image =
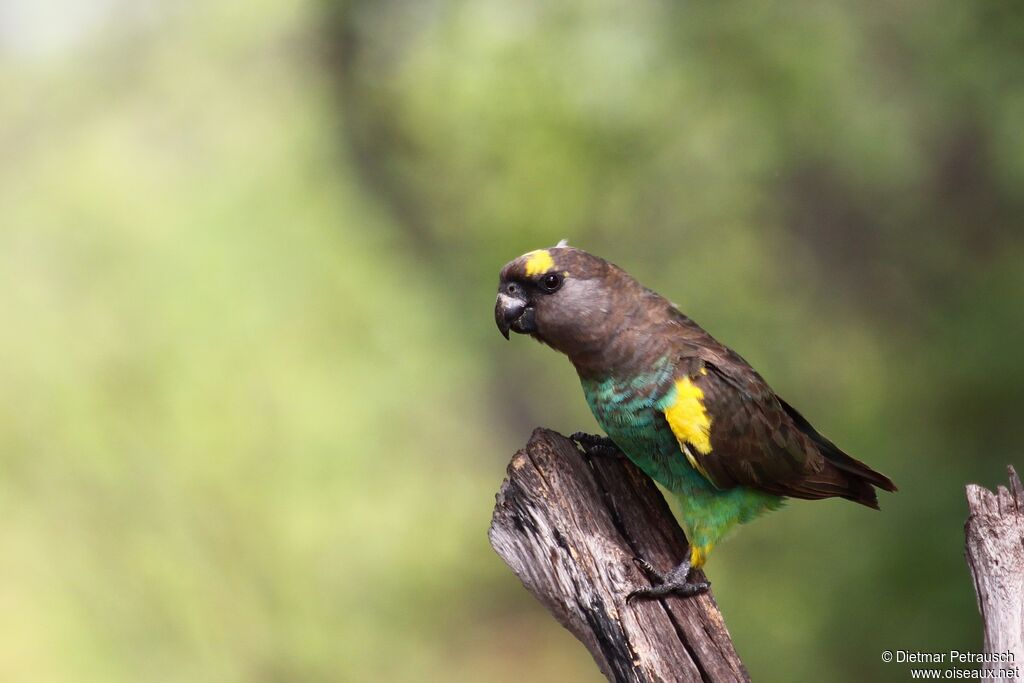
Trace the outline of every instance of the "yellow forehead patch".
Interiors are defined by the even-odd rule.
[[[548,250],[536,250],[527,254],[527,259],[525,265],[526,276],[531,277],[543,273],[554,267],[554,261]]]

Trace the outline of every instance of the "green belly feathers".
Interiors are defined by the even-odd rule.
[[[674,368],[663,360],[653,371],[625,381],[612,378],[602,380],[582,379],[582,385],[586,399],[599,425],[624,453],[646,474],[678,497],[682,525],[691,544],[693,565],[701,566],[713,546],[737,524],[749,521],[765,511],[779,508],[783,501],[782,497],[743,487],[719,490],[689,462],[663,413],[663,404],[668,392],[652,391],[654,387],[670,386]]]

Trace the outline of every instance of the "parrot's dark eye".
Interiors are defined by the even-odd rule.
[[[548,293],[553,293],[559,289],[563,282],[563,276],[558,273],[548,273],[541,278],[540,285],[543,290]]]

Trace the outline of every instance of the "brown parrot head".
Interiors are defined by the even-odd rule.
[[[572,357],[606,346],[629,314],[644,297],[637,294],[647,291],[621,269],[596,256],[560,243],[560,246],[528,252],[505,265],[501,271],[495,311],[495,322],[506,339],[510,331],[526,334]]]

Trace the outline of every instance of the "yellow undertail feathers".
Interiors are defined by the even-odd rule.
[[[690,563],[692,568],[699,569],[704,565],[713,547],[713,544],[705,544],[707,545],[697,546],[691,545],[690,552]]]

